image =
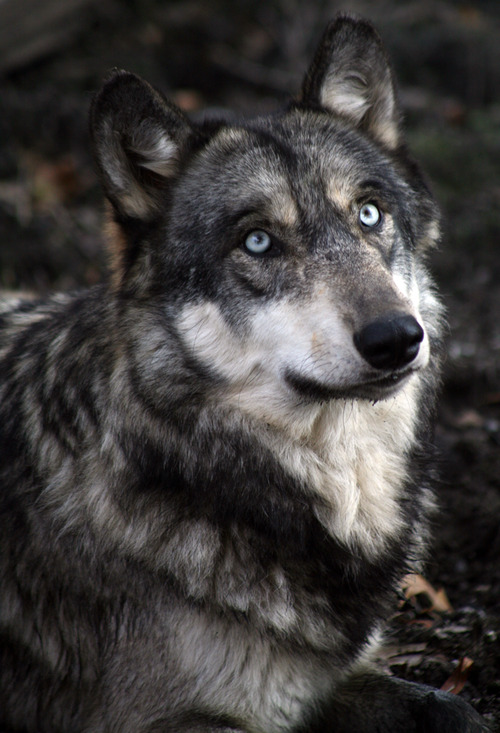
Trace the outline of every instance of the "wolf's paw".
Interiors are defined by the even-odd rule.
[[[429,686],[410,682],[369,670],[364,673],[359,673],[346,680],[337,690],[331,706],[325,710],[323,719],[309,733],[324,733],[328,731],[336,733],[407,733],[488,733],[489,728],[484,720],[470,705],[460,698]]]
[[[489,729],[485,722],[477,712],[467,703],[462,699],[452,694],[428,687],[421,700],[417,698],[414,713],[417,733],[465,733],[487,733]]]

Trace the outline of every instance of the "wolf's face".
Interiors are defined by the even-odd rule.
[[[107,191],[127,242],[123,245],[120,287],[152,278],[143,273],[154,271],[155,308],[164,307],[189,359],[210,374],[217,388],[246,408],[270,416],[282,406],[312,403],[335,398],[380,400],[395,394],[428,364],[432,324],[426,323],[426,310],[437,311],[421,261],[422,253],[437,235],[436,213],[426,188],[400,144],[399,121],[391,75],[376,37],[364,38],[362,59],[351,37],[345,48],[341,39],[325,39],[303,86],[302,99],[280,114],[237,124],[222,121],[195,127],[143,82],[128,73],[113,76],[94,106],[93,125],[97,153]]]
[[[412,223],[419,218],[417,195],[380,150],[326,115],[295,109],[277,121],[248,129],[221,129],[193,165],[175,194],[169,238],[183,253],[204,290],[180,312],[179,329],[192,354],[220,375],[241,398],[273,400],[272,395],[317,399],[338,396],[376,399],[390,395],[429,359],[429,342],[420,308],[420,291],[414,264]],[[197,206],[189,219],[182,215],[195,200]]]

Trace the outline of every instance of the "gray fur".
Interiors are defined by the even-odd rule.
[[[328,27],[299,99],[278,115],[239,123],[221,120],[195,126],[140,78],[122,71],[111,75],[92,105],[91,130],[96,160],[112,211],[110,229],[113,269],[109,282],[88,291],[40,302],[16,301],[0,307],[0,465],[1,483],[0,727],[27,733],[281,732],[304,731],[485,731],[474,710],[452,696],[376,674],[369,664],[402,575],[421,561],[432,504],[429,440],[441,355],[442,310],[425,267],[425,253],[438,235],[438,212],[429,191],[402,144],[395,88],[379,38],[369,24],[342,15]],[[246,247],[251,232],[265,232],[273,246],[255,255]],[[359,218],[362,206],[375,204],[382,217],[377,227],[367,228]],[[366,57],[380,73],[367,73]]]

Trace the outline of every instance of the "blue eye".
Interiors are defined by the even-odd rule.
[[[362,206],[359,211],[359,221],[362,226],[368,228],[372,228],[377,226],[380,222],[382,218],[381,212],[375,204],[371,203],[367,203]]]
[[[244,243],[246,250],[252,254],[263,254],[269,251],[272,246],[272,241],[270,236],[264,230],[254,230],[247,235]]]

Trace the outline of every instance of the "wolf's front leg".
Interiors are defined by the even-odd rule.
[[[453,695],[422,684],[413,683],[371,671],[351,676],[338,691],[334,703],[323,720],[308,733],[355,733],[487,733],[489,728],[479,714],[465,701]]]

